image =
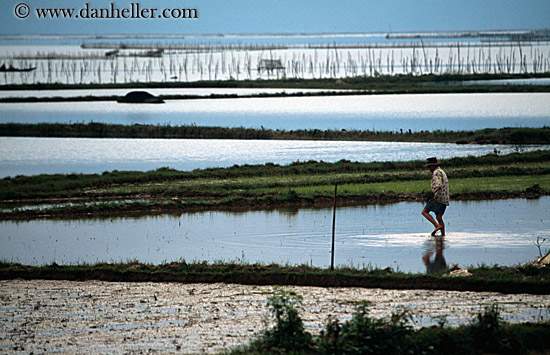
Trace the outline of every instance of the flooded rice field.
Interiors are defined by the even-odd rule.
[[[3,73],[0,84],[35,83],[59,83],[184,82],[210,79],[329,78],[405,74],[533,73],[549,71],[548,42],[489,42],[452,36],[450,41],[391,37],[380,34],[329,35],[272,37],[152,38],[132,39],[137,47],[126,49],[119,45],[129,38],[66,38],[62,37],[1,38],[2,58],[9,66],[33,69],[29,72]],[[81,352],[84,348],[91,354],[156,351],[190,353],[217,353],[227,347],[245,343],[271,322],[265,302],[273,287],[211,284],[126,283],[0,280],[0,353]],[[332,209],[302,209],[292,210],[237,212],[203,212],[159,216],[93,219],[10,221],[0,222],[0,260],[33,265],[137,261],[156,264],[182,260],[188,261],[308,264],[325,268],[330,262]],[[510,127],[541,127],[549,124],[550,94],[534,94],[390,95],[364,96],[172,100],[163,105],[124,106],[114,102],[2,104],[0,122],[38,123],[45,122],[96,122],[126,124],[191,125],[279,129],[351,129],[384,131],[459,130]],[[517,265],[538,257],[537,238],[549,238],[550,197],[531,200],[453,202],[445,215],[448,233],[445,238],[428,236],[432,228],[420,215],[421,203],[411,203],[337,209],[335,261],[337,265],[390,268],[406,272],[433,272],[450,265]],[[351,161],[412,160],[436,155],[440,158],[537,149],[542,147],[485,146],[415,143],[106,139],[0,138],[0,177],[49,173],[100,173],[107,170],[149,170],[167,166],[182,170],[238,164],[289,163],[298,160]],[[304,296],[302,315],[307,329],[316,334],[329,314],[343,320],[349,319],[358,300],[372,301],[371,316],[384,318],[399,310],[411,310],[416,327],[435,325],[444,317],[450,325],[465,324],[487,305],[498,304],[504,319],[513,322],[549,320],[550,304],[547,296],[413,290],[409,291],[345,288],[287,287]],[[122,95],[126,90],[85,90],[0,93],[0,97]],[[225,94],[250,95],[258,91],[213,89],[173,90],[155,89],[152,94]],[[276,63],[285,68],[268,71],[262,70],[262,63]],[[296,91],[261,89],[268,93]]]
[[[80,352],[84,349],[90,354],[160,352],[183,353],[216,353],[233,346],[245,344],[262,330],[274,325],[266,304],[267,297],[273,290],[272,286],[251,286],[227,284],[134,283],[49,281],[31,280],[0,281],[0,352],[19,354],[37,353]],[[284,287],[303,296],[303,306],[300,313],[307,331],[317,334],[325,324],[328,316],[332,315],[342,322],[351,318],[358,301],[365,300],[372,302],[369,315],[375,318],[389,317],[393,312],[410,310],[415,327],[437,325],[442,318],[451,326],[467,323],[486,307],[498,304],[501,316],[508,322],[533,322],[550,319],[550,300],[547,296],[520,294],[516,295],[482,292],[416,291],[348,288]]]
[[[550,112],[550,93],[482,93],[476,94],[423,94],[297,97],[181,100],[170,100],[161,105],[130,105],[113,102],[48,102],[26,103],[2,103],[0,122],[37,123],[65,123],[88,122],[120,124],[188,125],[280,129],[331,129],[336,130],[345,129],[391,131],[471,130],[487,128],[518,127],[542,127],[548,123]]]
[[[284,165],[299,161],[315,160],[329,162],[334,162],[344,159],[363,162],[423,160],[428,156],[437,156],[444,159],[460,156],[478,156],[498,152],[506,154],[518,151],[529,151],[541,149],[550,149],[549,145],[524,145],[520,147],[512,145],[465,145],[437,143],[322,141],[256,140],[188,139],[127,139],[0,137],[0,178],[8,176],[65,173],[101,173],[105,171],[119,170],[146,171],[166,167],[187,171],[199,168],[228,167],[235,165],[272,163]]]
[[[341,96],[179,100],[168,101],[165,105],[126,105],[109,102],[2,103],[0,122],[34,123],[53,122],[65,123],[96,122],[115,124],[187,125],[279,129],[287,130],[302,129],[338,130],[345,129],[404,132],[415,131],[453,130],[457,131],[509,127],[543,127],[550,123],[550,93],[527,93],[523,94],[459,94]],[[481,155],[496,152],[507,153],[520,150],[548,149],[548,146],[466,145],[427,143],[322,141],[276,141],[196,139],[111,139],[0,137],[0,177],[49,173],[99,173],[116,169],[145,171],[165,167],[181,170],[249,164],[263,164],[268,163],[287,164],[297,161],[319,160],[334,162],[342,159],[365,162],[422,159],[435,155],[441,158],[450,158],[456,156]],[[212,89],[197,90],[205,94],[219,92]],[[56,95],[52,90],[44,95]],[[248,90],[237,90],[238,94]]]
[[[69,220],[0,221],[0,259],[29,265],[94,263],[99,262],[125,262],[135,260],[145,263],[158,264],[183,260],[188,261],[270,263],[297,265],[306,264],[322,267],[330,266],[332,209],[301,209],[291,210],[237,212],[203,212],[141,217]],[[386,205],[338,208],[336,218],[335,264],[345,266],[390,268],[405,272],[432,272],[440,268],[457,264],[462,267],[485,265],[514,265],[526,263],[536,258],[539,252],[535,244],[538,237],[548,239],[550,228],[550,196],[534,200],[516,199],[469,202],[452,202],[445,215],[448,234],[444,237],[429,237],[432,227],[421,215],[422,203],[401,203]]]

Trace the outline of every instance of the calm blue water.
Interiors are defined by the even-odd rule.
[[[350,129],[392,131],[474,130],[490,127],[540,127],[550,125],[550,94],[536,94],[388,95],[240,99],[171,101],[162,105],[126,105],[113,102],[8,104],[0,104],[0,122],[25,122],[29,123],[52,122],[100,122],[126,124],[192,125],[281,129]],[[0,176],[27,175],[46,173],[100,173],[107,170],[150,170],[167,166],[181,170],[212,167],[225,167],[237,164],[263,164],[267,162],[286,164],[296,161],[319,160],[333,162],[343,159],[355,161],[381,161],[423,159],[427,156],[449,157],[487,154],[496,151],[507,153],[519,148],[515,146],[435,144],[300,141],[281,141],[125,139],[0,138]],[[549,146],[533,146],[520,149],[547,149]]]
[[[159,105],[130,105],[113,102],[85,102],[0,104],[0,122],[38,123],[43,122],[98,122],[124,124],[152,124],[189,125],[281,129],[349,129],[391,131],[471,130],[487,128],[516,127],[541,127],[550,124],[550,93],[530,93],[526,94],[451,94],[338,96],[318,97],[270,98],[175,100]]]
[[[35,265],[48,264],[55,261],[59,264],[87,263],[136,260],[155,264],[177,260],[196,261],[236,261],[289,264],[310,264],[323,267],[330,266],[332,209],[301,209],[293,211],[262,211],[235,213],[225,212],[206,212],[138,218],[121,218],[70,220],[37,220],[26,222],[0,222],[0,259]],[[520,199],[473,202],[452,202],[445,215],[448,234],[445,238],[433,238],[429,235],[433,227],[420,215],[421,203],[400,203],[391,205],[339,208],[336,217],[335,265],[391,267],[407,272],[426,272],[429,263],[434,264],[437,251],[447,265],[458,264],[462,267],[484,264],[514,265],[531,261],[538,256],[538,250],[534,243],[538,237],[550,239],[550,196],[535,200]],[[550,245],[543,245],[543,249],[549,249]]]
[[[351,129],[389,131],[471,130],[492,127],[540,127],[550,125],[550,93],[534,94],[388,95],[169,101],[164,105],[121,105],[113,102],[9,104],[0,104],[0,122],[98,122],[128,124],[191,125],[283,129]],[[251,262],[330,265],[331,210],[290,211],[231,213],[211,212],[156,217],[60,221],[0,222],[0,259],[33,264],[139,260],[143,262],[159,263],[175,260],[241,260]],[[517,200],[453,203],[446,215],[449,234],[444,240],[428,237],[431,227],[420,215],[421,204],[413,203],[338,209],[336,263],[342,265],[392,267],[411,272],[425,271],[428,267],[423,260],[436,258],[431,252],[442,251],[446,263],[464,266],[482,263],[508,265],[526,262],[535,258],[539,252],[533,244],[537,236],[548,237],[549,197],[538,200]],[[422,159],[435,155],[441,158],[489,153],[496,149],[506,153],[515,147],[353,142],[294,142],[195,140],[119,140],[0,138],[0,176],[62,172],[101,172],[107,170],[147,170],[165,166],[186,170],[203,167],[272,162],[283,164],[298,160],[317,160],[334,161],[345,159],[361,161]],[[292,47],[312,44],[387,43],[382,34],[361,34],[345,35],[333,34],[324,36],[248,36],[190,37],[185,43],[212,45],[259,44],[287,44]],[[83,43],[100,42],[119,43],[122,38],[107,38],[38,36],[34,38],[0,38],[0,45],[78,46]],[[130,38],[133,43],[182,43],[180,38]],[[411,43],[412,39],[392,39],[391,43]],[[436,37],[424,41],[444,41]]]
[[[467,145],[427,143],[325,141],[240,140],[200,139],[111,139],[63,138],[0,137],[0,177],[22,175],[35,175],[45,173],[100,173],[113,170],[124,170],[145,171],[167,166],[179,170],[191,170],[199,168],[220,167],[228,167],[233,165],[274,163],[283,165],[298,161],[307,161],[311,160],[333,162],[344,159],[361,162],[423,160],[430,155],[445,159],[457,156],[477,156],[492,153],[496,150],[504,154],[516,151],[518,147],[511,145]],[[550,149],[549,145],[531,145],[520,147],[526,151],[541,149]]]

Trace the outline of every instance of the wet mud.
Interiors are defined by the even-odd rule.
[[[273,291],[273,287],[215,283],[209,284],[149,283],[87,281],[0,280],[0,352],[21,354],[49,352],[63,352],[76,353],[84,351],[91,354],[140,352],[213,353],[248,342],[264,329],[273,325],[266,303],[268,295]],[[512,295],[497,293],[418,290],[393,290],[354,288],[309,287],[288,286],[283,289],[295,291],[304,297],[301,314],[308,332],[318,333],[330,314],[341,321],[350,320],[358,300],[372,301],[371,316],[379,318],[390,316],[394,312],[410,310],[416,327],[436,325],[441,320],[452,326],[467,323],[487,306],[498,304],[502,317],[508,322],[533,322],[550,319],[550,300],[547,296],[519,294]]]

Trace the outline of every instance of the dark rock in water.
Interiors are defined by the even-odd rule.
[[[117,100],[118,103],[164,103],[163,100],[147,92],[143,91],[133,91],[128,93],[123,97],[119,97]]]

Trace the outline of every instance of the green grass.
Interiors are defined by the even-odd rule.
[[[165,138],[224,139],[260,139],[283,140],[338,140],[371,141],[426,142],[468,143],[513,144],[550,144],[550,127],[532,128],[512,128],[486,129],[474,131],[432,131],[408,132],[345,130],[320,130],[316,129],[300,130],[284,130],[256,129],[240,127],[232,128],[189,125],[178,126],[160,125],[144,125],[140,124],[126,125],[95,123],[78,123],[72,124],[50,123],[33,124],[11,123],[2,123],[0,127],[0,136],[72,137],[117,138]]]
[[[513,192],[522,192],[527,188],[538,183],[543,191],[550,191],[550,176],[546,175],[535,175],[533,176],[507,176],[480,178],[472,178],[452,179],[452,191],[456,194],[461,194],[483,192],[498,192],[502,191]],[[399,181],[379,183],[359,184],[344,184],[338,186],[338,194],[341,196],[358,196],[372,194],[400,193],[409,194],[419,194],[429,189],[429,185],[425,181],[419,180],[411,181]],[[329,196],[334,193],[334,185],[323,185],[317,186],[296,187],[294,190],[300,195],[312,196],[316,195]]]
[[[550,76],[549,73],[527,74],[454,74],[432,75],[384,75],[373,77],[360,76],[356,77],[339,79],[299,79],[295,78],[285,79],[230,80],[186,82],[159,82],[137,83],[110,83],[100,84],[96,83],[82,84],[72,84],[52,83],[5,85],[0,86],[1,90],[52,90],[75,89],[96,89],[119,88],[145,89],[150,88],[303,88],[326,89],[349,89],[360,90],[389,89],[397,87],[404,89],[412,89],[427,83],[456,82],[471,80],[523,79],[530,78],[542,78]],[[494,85],[490,86],[476,85],[487,89],[508,90],[536,90],[539,85],[528,85],[523,88],[517,88],[518,85]],[[455,89],[469,89],[460,85],[441,86],[435,87],[442,90]]]
[[[0,219],[13,218],[32,218],[38,215],[91,214],[137,212],[152,213],[237,206],[242,207],[277,207],[310,204],[322,205],[330,203],[337,183],[340,205],[355,204],[361,201],[374,203],[378,202],[419,201],[429,188],[430,174],[421,161],[362,163],[342,161],[335,163],[313,162],[298,162],[283,166],[274,164],[234,166],[229,168],[204,169],[187,172],[163,168],[148,172],[106,172],[102,174],[86,174],[19,176],[0,180],[0,206],[10,208],[26,203],[46,203],[73,202],[77,205],[56,206],[40,211],[28,211],[16,210],[0,213]],[[529,153],[446,159],[441,163],[450,180],[452,199],[519,197],[527,194],[538,196],[550,193],[550,150]],[[99,200],[104,203],[87,203]]]
[[[484,266],[472,267],[468,269],[472,276],[453,278],[445,276],[446,270],[433,274],[412,274],[389,270],[369,267],[353,267],[340,265],[333,270],[305,265],[250,264],[245,262],[243,256],[243,260],[232,262],[223,261],[212,263],[198,261],[192,262],[181,261],[156,265],[143,263],[133,260],[123,263],[105,263],[91,264],[27,266],[6,261],[0,262],[0,279],[20,278],[75,279],[133,280],[150,281],[178,281],[186,280],[196,282],[235,282],[249,284],[308,285],[342,287],[376,287],[399,288],[406,284],[409,288],[417,288],[467,290],[499,290],[510,293],[528,293],[549,294],[550,268],[537,268],[533,266],[492,267]],[[537,255],[533,246],[533,260]]]
[[[453,182],[454,188],[459,193],[468,193],[505,191],[517,192],[524,191],[529,187],[537,184],[545,191],[550,191],[550,176],[546,175],[535,175],[531,176],[507,176],[481,179],[477,178],[458,179]]]
[[[0,199],[27,197],[48,195],[59,196],[92,195],[96,192],[105,193],[116,193],[131,192],[137,189],[141,191],[161,191],[165,189],[221,190],[277,187],[293,187],[303,185],[311,185],[356,183],[371,183],[402,180],[424,180],[430,173],[423,167],[424,161],[358,163],[343,160],[335,163],[315,162],[298,162],[283,166],[274,164],[232,166],[234,167],[197,170],[187,172],[163,168],[147,172],[120,171],[106,172],[102,174],[64,174],[8,177],[0,180]],[[537,174],[547,175],[550,165],[550,150],[500,156],[493,154],[479,157],[454,158],[442,161],[447,174],[457,178],[502,176],[511,175],[519,176]]]

